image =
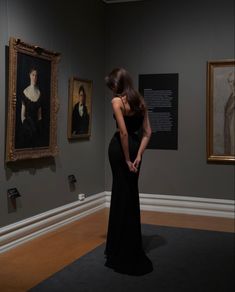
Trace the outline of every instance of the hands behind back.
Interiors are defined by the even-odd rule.
[[[138,172],[138,169],[141,162],[141,156],[139,155],[138,154],[134,162],[133,163],[130,161],[126,161],[127,164],[129,169],[131,172],[136,172],[134,173]]]

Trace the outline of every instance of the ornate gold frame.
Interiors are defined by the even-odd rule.
[[[68,118],[67,135],[68,139],[72,140],[73,139],[86,138],[90,138],[91,134],[92,114],[92,94],[93,84],[92,80],[82,79],[75,77],[71,77],[69,80],[69,91],[68,96],[69,94],[68,107]],[[87,104],[89,116],[89,121],[88,132],[85,134],[76,134],[72,133],[72,120],[74,101],[75,92],[76,83],[79,84],[85,85],[85,87],[88,91],[89,88],[89,93],[87,97]]]
[[[226,154],[219,154],[215,152],[214,147],[215,149],[214,135],[213,131],[214,127],[215,111],[216,111],[215,104],[214,96],[215,96],[214,92],[215,82],[215,70],[216,68],[220,68],[233,67],[233,71],[235,67],[235,60],[233,59],[230,59],[226,60],[222,60],[208,61],[207,64],[207,158],[208,162],[232,163],[234,163],[235,161],[235,156]]]
[[[7,162],[25,159],[31,159],[52,156],[56,156],[58,152],[57,141],[57,114],[59,107],[57,92],[57,65],[60,59],[60,54],[58,53],[49,51],[36,46],[25,43],[18,39],[11,37],[9,43],[9,78],[8,99],[6,141],[6,162]],[[19,149],[15,147],[16,110],[17,94],[17,87],[18,53],[22,53],[26,55],[45,60],[50,62],[50,82],[48,87],[50,88],[50,109],[47,111],[50,113],[49,132],[49,145],[45,147],[23,148]]]

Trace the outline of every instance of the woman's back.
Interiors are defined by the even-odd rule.
[[[132,111],[130,106],[125,96],[123,97],[117,97],[121,100],[123,116],[128,133],[131,133],[139,131],[142,126],[143,122],[144,116],[142,112],[136,112]],[[115,119],[115,115],[113,115],[114,117]]]

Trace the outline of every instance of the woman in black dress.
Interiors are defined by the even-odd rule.
[[[38,72],[36,68],[32,67],[29,72],[30,81],[30,85],[26,87],[23,91],[21,109],[21,119],[22,125],[20,134],[21,134],[20,141],[21,139],[21,148],[26,148],[37,147],[41,146],[41,137],[42,131],[41,127],[42,117],[42,102],[41,93],[37,85],[38,76]]]
[[[142,275],[151,272],[153,268],[151,262],[145,254],[142,244],[138,182],[142,155],[149,141],[151,134],[151,130],[147,110],[145,105],[143,99],[138,92],[134,90],[132,80],[128,72],[122,68],[116,68],[105,78],[106,84],[113,92],[112,106],[115,120],[116,120],[117,130],[110,142],[109,147],[109,159],[112,171],[113,180],[111,201],[106,245],[105,252],[106,260],[105,265],[113,269],[118,272],[133,275]],[[139,131],[142,130],[142,137],[140,138]]]

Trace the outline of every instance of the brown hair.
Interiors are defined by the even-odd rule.
[[[142,96],[134,89],[132,79],[129,73],[123,68],[116,68],[111,71],[109,75],[105,77],[105,81],[108,88],[115,92],[116,96],[122,96],[126,95],[128,103],[129,103],[131,111],[135,113],[142,114],[144,114],[145,107]]]

